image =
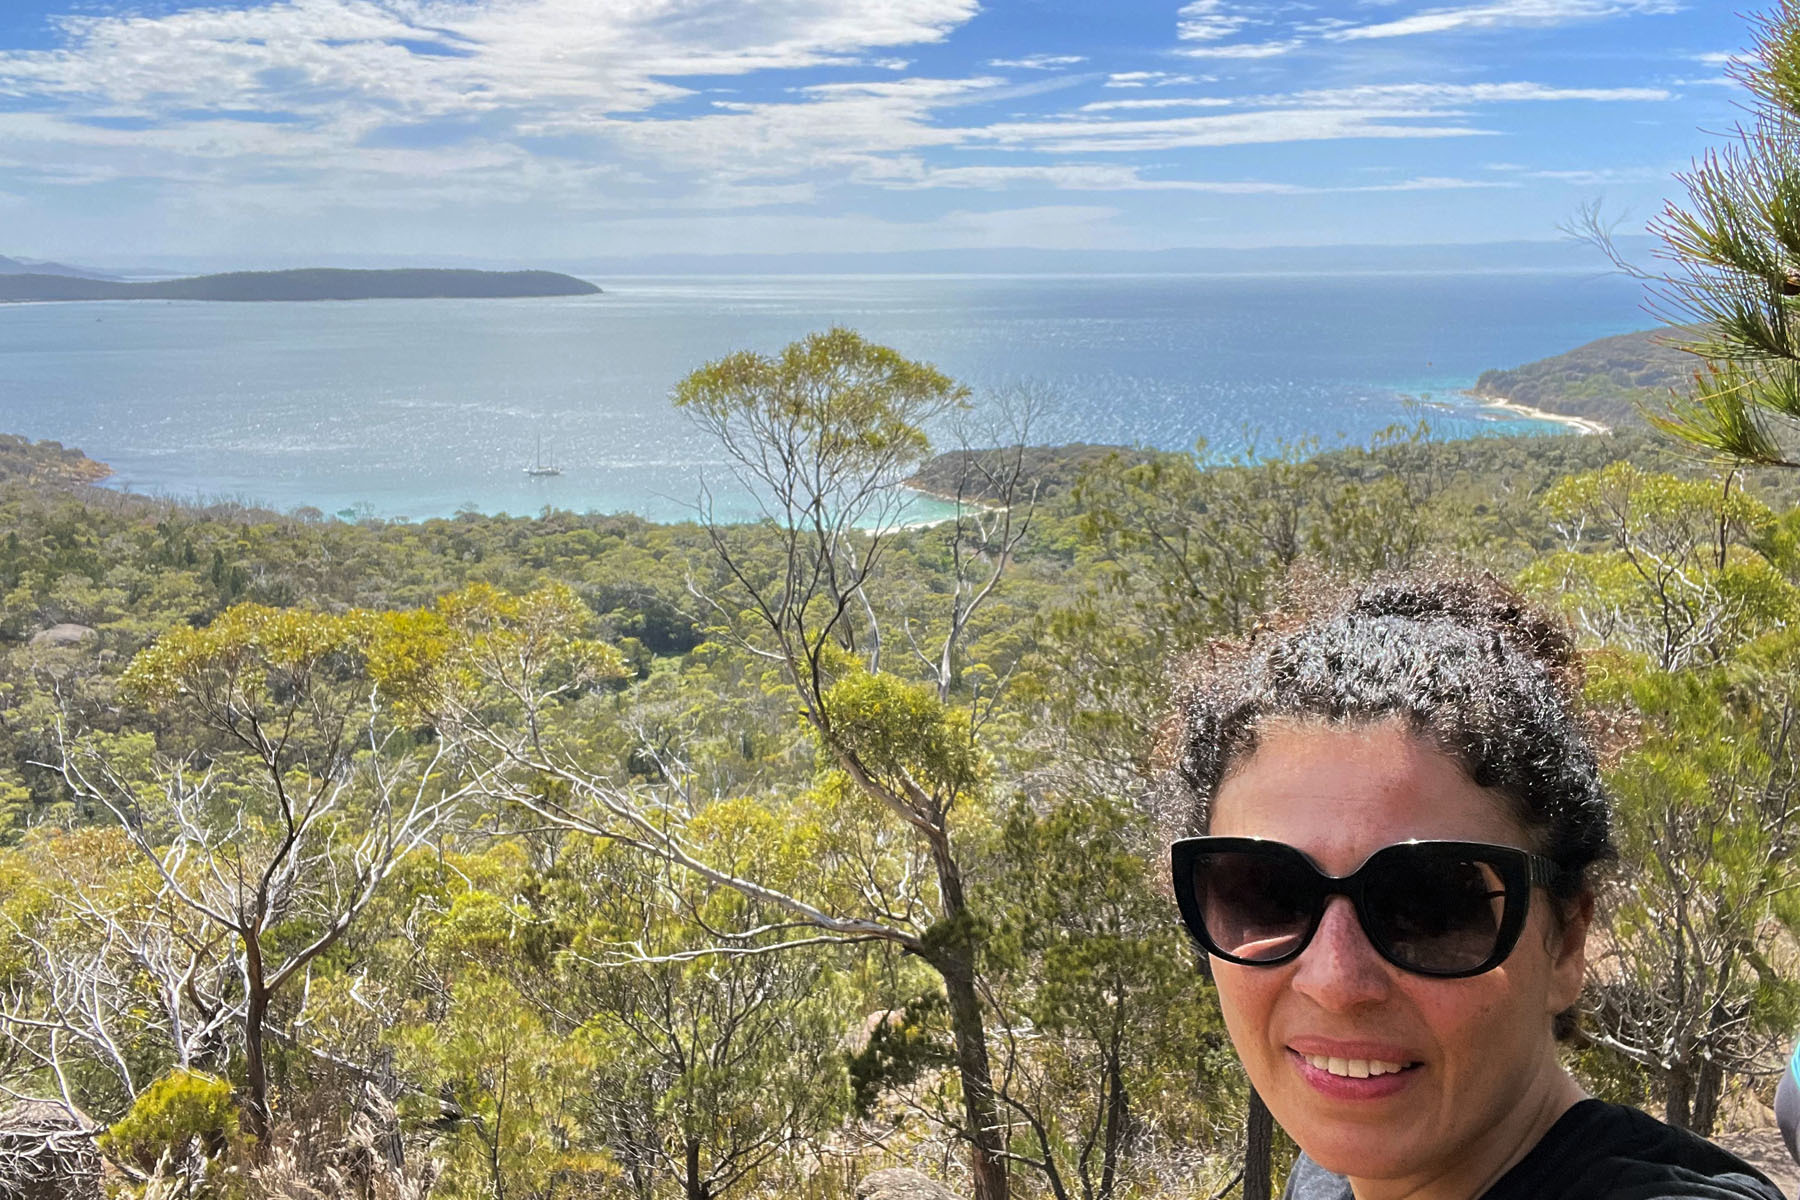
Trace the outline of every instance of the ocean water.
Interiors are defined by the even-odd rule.
[[[1087,441],[1186,449],[1204,437],[1215,454],[1291,441],[1360,442],[1388,424],[1422,414],[1445,436],[1547,428],[1540,423],[1501,418],[1461,394],[1485,368],[1516,366],[1606,335],[1649,326],[1636,286],[1614,276],[1524,274],[1277,277],[1121,276],[940,276],[596,279],[605,294],[581,298],[242,304],[149,301],[0,305],[0,430],[75,446],[114,467],[113,485],[160,494],[418,519],[466,509],[523,514],[553,508],[636,512],[660,520],[690,516],[703,479],[729,515],[755,512],[718,451],[668,404],[671,387],[691,369],[738,348],[772,352],[805,333],[839,323],[937,366],[976,389],[972,437],[1003,423],[1002,395],[1028,389],[1043,400],[1028,437],[1036,443]],[[527,477],[538,440],[561,476]]]

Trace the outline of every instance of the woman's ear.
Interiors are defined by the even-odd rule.
[[[1549,947],[1552,957],[1550,993],[1547,1000],[1551,1014],[1559,1013],[1573,1006],[1579,999],[1584,981],[1586,960],[1585,947],[1595,908],[1595,897],[1592,891],[1584,890],[1580,895],[1561,907],[1554,920]]]

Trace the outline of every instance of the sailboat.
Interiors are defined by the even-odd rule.
[[[542,438],[539,434],[536,441],[536,451],[533,465],[525,468],[525,473],[530,476],[557,476],[561,474],[560,468],[544,463],[542,457]]]

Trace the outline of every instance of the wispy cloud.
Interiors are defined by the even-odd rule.
[[[1178,108],[1231,107],[1240,104],[1238,100],[1222,97],[1161,97],[1090,102],[1081,106],[1079,112],[1164,110]]]
[[[1392,105],[1427,105],[1434,106],[1526,102],[1582,101],[1595,102],[1656,102],[1669,100],[1673,94],[1664,88],[1633,87],[1611,88],[1566,88],[1521,81],[1513,82],[1465,84],[1418,83],[1373,85],[1294,92],[1258,98],[1263,103],[1382,109]]]
[[[1277,22],[1267,6],[1253,6],[1241,0],[1191,0],[1177,11],[1176,37],[1182,46],[1175,52],[1188,57],[1239,60],[1277,57],[1303,45],[1298,38],[1270,39],[1265,36],[1242,42],[1226,41],[1248,31],[1264,29]]]
[[[1000,58],[988,60],[987,65],[992,68],[1007,69],[1050,70],[1081,64],[1087,61],[1087,57],[1082,55],[1064,55],[1039,54],[1018,58]]]
[[[279,107],[326,117],[364,104],[411,116],[515,108],[524,117],[576,107],[577,114],[641,111],[687,94],[669,78],[856,63],[867,50],[938,41],[976,12],[976,0],[896,0],[873,7],[850,0],[757,0],[698,7],[675,0],[517,0],[504,4],[483,0],[284,0],[259,7],[186,9],[163,16],[67,17],[61,23],[68,43],[64,50],[0,53],[0,95],[106,103],[131,112]]]
[[[632,154],[674,161],[744,160],[746,172],[687,181],[682,191],[721,203],[763,204],[777,194],[748,179],[760,155],[741,153],[742,131],[725,133],[729,112],[682,123],[693,143],[682,153],[654,133],[654,113],[697,97],[677,79],[829,66],[891,70],[896,63],[865,57],[870,50],[940,41],[976,11],[976,0],[892,0],[874,8],[853,0],[744,0],[705,7],[675,0],[280,0],[257,7],[183,9],[161,16],[69,17],[62,22],[67,44],[51,51],[0,52],[0,96],[14,101],[0,115],[0,144],[31,148],[40,173],[77,172],[88,178],[297,187],[323,197],[316,180],[327,175],[371,205],[382,195],[431,193],[439,206],[476,194],[505,201],[539,188],[551,197],[598,189],[608,202],[631,204],[635,185],[648,192],[653,177],[629,169]],[[906,148],[937,141],[916,117],[961,92],[999,81],[947,85],[930,81],[865,86],[860,96],[808,96],[788,106],[839,122],[831,131],[804,130],[763,119],[762,159],[804,143],[803,163],[849,152],[880,153],[891,140]]]
[[[1212,77],[1162,71],[1139,70],[1135,71],[1110,73],[1104,83],[1106,88],[1132,88],[1176,86],[1213,81]]]
[[[1582,101],[1595,102],[1657,102],[1670,100],[1674,94],[1664,88],[1559,88],[1531,82],[1509,82],[1480,84],[1387,84],[1233,97],[1211,96],[1160,97],[1090,102],[1079,107],[1081,112],[1139,111],[1231,107],[1332,107],[1355,108],[1370,112],[1416,111],[1423,105],[1438,111],[1446,107],[1502,103]]]
[[[1676,13],[1680,8],[1679,0],[1491,0],[1485,3],[1427,9],[1411,16],[1374,24],[1352,26],[1328,32],[1325,36],[1335,40],[1345,40],[1398,37],[1462,30],[1476,30],[1510,27],[1546,27],[1575,22],[1631,15]]]
[[[1041,184],[1065,191],[1161,191],[1236,196],[1267,195],[1288,196],[1509,188],[1522,186],[1514,181],[1444,177],[1421,177],[1376,184],[1317,186],[1270,180],[1146,179],[1140,168],[1120,165],[1068,164],[934,168],[916,162],[908,169],[898,169],[879,180],[885,186],[906,189],[962,188],[992,190]]]
[[[1224,0],[1192,0],[1178,10],[1177,36],[1184,41],[1213,41],[1234,36],[1252,21],[1250,16],[1238,8],[1228,7]]]
[[[1117,154],[1166,151],[1179,148],[1315,142],[1350,139],[1468,138],[1490,132],[1462,124],[1403,124],[1411,114],[1385,114],[1378,116],[1347,109],[1313,109],[1295,108],[1249,113],[1185,117],[1143,121],[1086,121],[1073,119],[998,123],[967,133],[968,141],[1056,154],[1081,153]]]
[[[1518,178],[1556,182],[1579,186],[1593,186],[1632,183],[1658,183],[1668,180],[1673,171],[1666,167],[1620,167],[1616,168],[1554,170],[1519,170],[1515,172]]]
[[[1299,39],[1282,40],[1247,43],[1238,43],[1183,47],[1175,52],[1187,57],[1221,59],[1262,59],[1278,57],[1300,49],[1305,43]]]

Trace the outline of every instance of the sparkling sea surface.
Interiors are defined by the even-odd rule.
[[[1442,435],[1558,429],[1493,413],[1461,394],[1485,368],[1517,366],[1603,336],[1651,326],[1635,284],[1614,276],[1523,273],[1458,275],[1226,276],[885,276],[596,278],[603,295],[555,299],[246,303],[130,301],[0,305],[0,431],[72,445],[115,468],[111,485],[186,499],[218,499],[416,519],[472,508],[485,512],[632,511],[663,521],[690,516],[703,477],[727,515],[754,512],[717,450],[668,404],[671,387],[693,368],[739,348],[771,352],[803,334],[839,323],[940,368],[976,389],[975,427],[999,411],[989,396],[1025,385],[1050,398],[1029,434],[1034,443],[1082,441],[1186,448],[1205,437],[1215,453],[1305,439],[1360,442],[1390,423],[1423,414]],[[560,477],[527,477],[538,438]]]

